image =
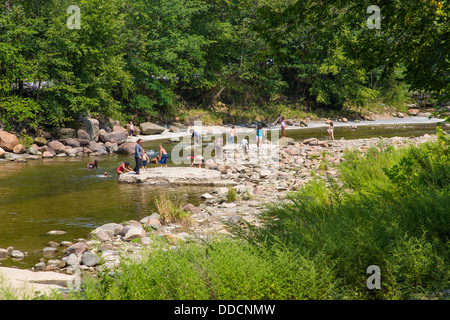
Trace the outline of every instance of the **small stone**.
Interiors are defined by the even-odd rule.
[[[12,250],[11,255],[12,258],[17,259],[23,259],[25,256],[26,255],[22,252],[18,250]]]
[[[48,232],[47,231],[47,235],[63,235],[67,233],[66,231],[57,230],[53,230]]]

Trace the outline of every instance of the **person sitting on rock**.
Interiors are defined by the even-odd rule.
[[[90,169],[95,169],[93,168],[97,169],[98,167],[98,161],[97,159],[87,164],[87,168]]]
[[[129,162],[125,162],[119,166],[116,171],[118,175],[119,176],[125,172],[130,172],[134,170],[130,167],[130,163]]]

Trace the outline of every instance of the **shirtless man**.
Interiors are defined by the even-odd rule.
[[[161,146],[163,145],[159,145],[161,159],[160,160],[161,168],[162,168],[164,164],[166,168],[167,167],[167,163],[168,155],[167,151]]]

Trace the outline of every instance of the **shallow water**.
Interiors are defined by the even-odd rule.
[[[89,170],[85,167],[94,157],[56,158],[52,159],[32,160],[22,163],[4,161],[0,163],[0,248],[12,247],[28,254],[24,260],[0,259],[1,266],[16,266],[20,268],[28,268],[34,266],[39,260],[43,248],[48,246],[48,242],[74,241],[79,238],[86,238],[89,232],[101,225],[112,222],[119,223],[129,220],[139,220],[157,211],[153,201],[161,191],[190,195],[187,201],[197,205],[201,201],[199,196],[213,188],[158,188],[142,185],[118,184],[115,170],[122,162],[129,161],[134,168],[134,157],[116,154],[99,158],[99,169]],[[335,139],[343,138],[348,139],[399,136],[418,136],[428,133],[435,133],[436,124],[417,125],[403,124],[398,126],[388,125],[359,126],[357,131],[337,126],[335,130]],[[311,137],[327,139],[326,127],[287,130],[287,136],[300,140]],[[144,142],[143,147],[150,153],[157,151],[161,141]],[[66,235],[54,236],[46,235],[51,230],[67,231]],[[165,141],[164,146],[169,153],[176,144]],[[59,255],[45,258],[60,258],[63,251],[61,248]],[[103,176],[104,171],[108,173],[108,177]],[[151,163],[150,168],[157,165]],[[169,166],[173,165],[169,160]]]

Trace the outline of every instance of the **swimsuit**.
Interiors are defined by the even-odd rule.
[[[124,168],[125,167],[121,166],[119,167],[118,167],[116,171],[119,172],[124,172]]]
[[[167,164],[168,154],[163,154],[161,157],[160,164]]]

